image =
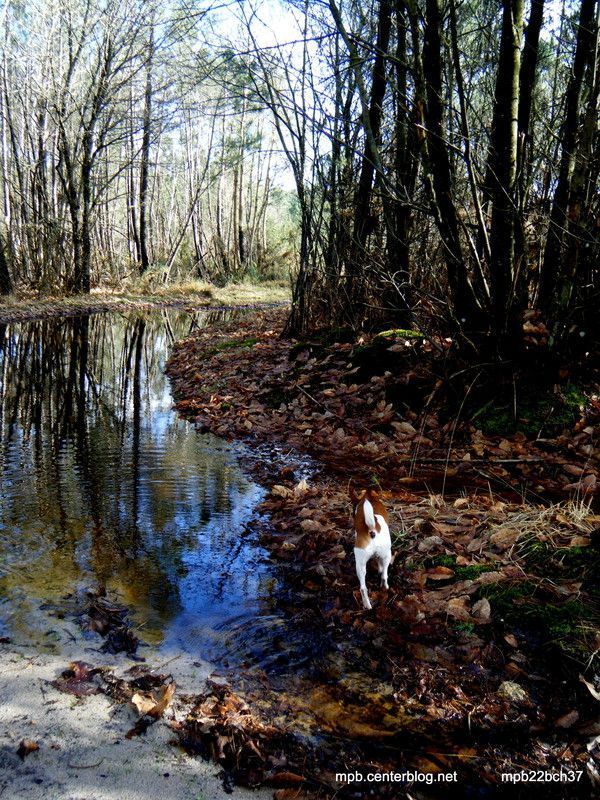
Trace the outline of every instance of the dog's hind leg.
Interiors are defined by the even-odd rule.
[[[389,588],[388,583],[388,570],[391,560],[391,551],[382,556],[379,560],[379,569],[381,576],[381,584],[382,588],[387,589]]]
[[[356,570],[359,582],[361,595],[363,603],[364,609],[371,609],[372,607],[368,595],[366,584],[366,568],[368,560],[368,557],[362,548],[354,548],[356,566]]]

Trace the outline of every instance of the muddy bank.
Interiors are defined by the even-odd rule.
[[[486,434],[471,422],[443,418],[443,409],[432,404],[418,410],[402,386],[410,387],[422,356],[409,336],[385,343],[407,361],[405,372],[380,371],[362,357],[369,342],[298,342],[280,337],[282,314],[269,311],[227,329],[206,330],[177,345],[168,367],[178,408],[202,430],[259,444],[274,440],[291,461],[259,459],[251,467],[271,489],[262,509],[270,515],[262,523],[263,541],[276,561],[289,565],[290,600],[299,614],[312,614],[342,646],[341,659],[316,660],[283,700],[254,692],[268,716],[279,712],[315,735],[338,737],[340,754],[350,741],[358,747],[357,763],[385,769],[400,763],[435,772],[456,766],[468,791],[502,792],[500,772],[572,769],[580,776],[576,786],[550,787],[547,797],[591,797],[598,772],[598,673],[595,653],[600,642],[597,611],[598,519],[590,507],[596,480],[595,422],[583,416],[569,432],[535,443],[519,432],[509,436]],[[390,509],[396,556],[389,593],[371,591],[375,609],[367,614],[360,607],[352,560],[352,543],[346,487],[349,478],[359,485],[377,482]],[[296,453],[309,453],[317,463],[307,483],[302,482],[293,462]],[[311,697],[309,712],[294,701],[298,697]],[[547,501],[558,494],[565,501],[557,507]],[[386,743],[376,754],[372,742]]]

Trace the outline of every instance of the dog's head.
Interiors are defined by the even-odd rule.
[[[367,500],[375,507],[376,502],[380,505],[379,496],[376,490],[369,488],[370,489],[355,491],[351,486],[349,489],[349,495],[353,510],[353,522],[355,530],[359,533],[368,531],[371,537],[374,538],[376,534],[373,530],[369,531],[365,521],[363,509],[364,502]]]

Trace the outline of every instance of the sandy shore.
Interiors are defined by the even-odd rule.
[[[86,641],[75,622],[48,617],[53,640],[47,652],[34,652],[30,643],[15,640],[0,646],[0,800],[147,800],[158,796],[162,800],[218,800],[227,797],[219,777],[220,766],[190,756],[170,742],[176,737],[166,724],[170,719],[183,717],[188,706],[177,698],[179,694],[199,692],[212,667],[179,654],[159,654],[147,647],[139,649],[148,666],[172,674],[178,686],[174,702],[164,716],[143,735],[128,740],[125,735],[138,717],[128,704],[119,704],[102,694],[79,698],[59,691],[50,684],[73,660],[85,661],[95,666],[109,666],[120,676],[135,663],[124,654],[113,656],[99,652],[102,641],[98,635]],[[271,798],[272,790],[249,790],[236,787],[235,796],[241,800]],[[30,739],[40,746],[22,760],[16,751],[22,739]]]

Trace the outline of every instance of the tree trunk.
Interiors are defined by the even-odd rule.
[[[139,228],[140,262],[140,274],[144,273],[149,267],[149,260],[147,240],[147,209],[149,162],[151,134],[153,88],[152,77],[154,50],[154,24],[153,19],[150,24],[146,79],[144,98],[143,127],[140,163],[139,200]]]
[[[9,270],[8,262],[5,254],[5,250],[3,238],[0,235],[0,295],[9,295],[12,291],[12,282]]]
[[[490,195],[492,204],[490,243],[491,252],[490,271],[492,309],[492,325],[499,349],[503,350],[505,345],[514,345],[519,338],[519,310],[514,293],[516,273],[523,265],[515,263],[516,206],[517,202],[517,135],[519,95],[520,52],[523,22],[523,0],[503,0],[503,13],[500,55],[497,74],[492,128],[493,134],[490,159],[491,171]]]
[[[377,154],[377,147],[380,142],[383,105],[387,82],[386,75],[386,60],[390,37],[391,25],[391,2],[387,0],[380,0],[377,27],[376,52],[374,61],[368,114],[370,134],[365,136],[365,144],[355,201],[354,234],[354,250],[353,267],[357,266],[361,263],[368,235],[372,226],[370,216],[371,199]]]
[[[427,0],[423,62],[427,98],[425,116],[426,123],[429,167],[430,174],[428,180],[434,216],[443,244],[452,311],[460,325],[471,329],[479,324],[480,312],[468,275],[460,241],[458,215],[454,200],[454,179],[444,134],[441,25],[442,19],[440,0]]]
[[[576,158],[582,87],[585,70],[593,56],[593,49],[596,0],[581,0],[580,14],[574,63],[566,95],[566,104],[565,119],[562,134],[562,149],[559,173],[553,200],[548,233],[540,278],[538,305],[547,312],[554,313],[563,306],[565,298],[556,297],[557,282],[561,271],[565,231],[568,227],[568,204],[572,183],[572,177]]]
[[[531,180],[531,173],[533,153],[533,145],[531,133],[531,120],[533,92],[536,82],[540,35],[544,14],[544,0],[531,0],[531,8],[529,20],[525,32],[519,79],[518,130],[517,171],[517,222],[515,234],[515,262],[520,265],[516,291],[521,303],[525,302],[528,289],[528,246],[525,230],[527,207],[527,197]]]
[[[394,270],[402,307],[409,310],[412,303],[410,288],[410,259],[409,234],[412,221],[412,210],[409,201],[413,194],[416,176],[416,163],[418,159],[418,145],[414,127],[410,118],[408,89],[407,36],[406,8],[404,0],[395,0],[395,15],[397,34],[395,58],[395,99],[396,103],[394,123],[395,127],[394,167],[395,171],[395,195],[392,199],[387,193],[385,197],[388,259]],[[406,325],[410,324],[410,319],[406,318]]]

